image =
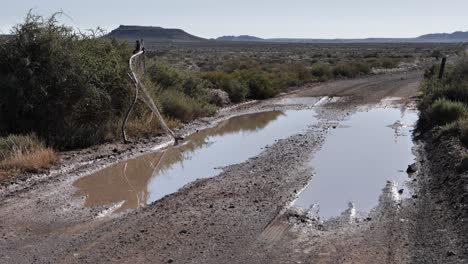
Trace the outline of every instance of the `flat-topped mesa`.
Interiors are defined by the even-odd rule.
[[[205,39],[192,35],[180,29],[168,29],[160,27],[148,26],[125,25],[121,25],[116,29],[112,30],[108,35],[109,37],[113,37],[117,39],[129,40],[133,41],[137,39],[144,39],[148,41],[175,42],[193,42],[204,41]]]

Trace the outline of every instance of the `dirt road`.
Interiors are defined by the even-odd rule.
[[[330,130],[359,108],[371,108],[375,104],[386,104],[385,98],[402,98],[388,104],[410,105],[422,77],[421,73],[376,76],[355,80],[346,80],[304,87],[292,93],[271,100],[250,103],[220,111],[215,117],[198,121],[187,126],[182,132],[189,133],[235,115],[271,110],[300,109],[313,107],[317,109],[318,119],[306,132],[278,141],[264,150],[261,154],[242,163],[226,167],[218,176],[196,181],[177,192],[141,209],[111,214],[108,207],[100,206],[93,208],[84,207],[84,197],[77,196],[73,181],[110,164],[147,150],[157,142],[164,142],[167,138],[153,139],[128,147],[114,144],[77,152],[66,153],[64,165],[55,169],[50,175],[39,175],[2,188],[0,192],[0,263],[318,263],[466,263],[466,241],[461,232],[466,226],[460,207],[454,209],[453,199],[443,196],[434,197],[435,187],[431,175],[437,167],[432,166],[433,161],[421,143],[417,144],[416,152],[421,164],[427,164],[415,178],[414,187],[417,193],[396,207],[385,207],[378,216],[339,224],[317,223],[288,208],[299,191],[312,179],[313,171],[308,164],[312,154],[319,149]],[[294,99],[311,96],[330,96],[320,104]],[[446,162],[445,157],[439,157],[440,161]],[[331,97],[344,97],[333,101]]]

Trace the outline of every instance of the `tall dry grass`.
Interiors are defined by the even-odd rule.
[[[22,171],[35,172],[50,168],[51,166],[59,161],[59,156],[53,149],[45,147],[45,146],[35,135],[10,135],[6,137],[0,137],[0,181],[3,179],[9,178]]]
[[[10,169],[14,169],[22,171],[32,172],[36,172],[50,168],[54,164],[58,162],[59,158],[57,154],[53,149],[49,148],[45,148],[43,149],[39,149],[32,152],[20,153],[13,156],[1,162],[0,163],[0,168]]]

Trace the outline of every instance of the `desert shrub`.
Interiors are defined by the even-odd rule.
[[[369,74],[371,70],[371,68],[369,64],[364,61],[354,61],[350,64],[353,69],[355,76],[358,75],[362,75]]]
[[[180,87],[184,84],[186,77],[184,73],[180,70],[169,65],[165,63],[160,62],[150,63],[147,69],[147,74],[151,80],[159,85],[164,89],[167,89],[176,87]]]
[[[370,68],[382,68],[389,69],[398,67],[399,63],[400,63],[400,59],[392,58],[371,58],[364,61],[369,65]]]
[[[399,63],[399,60],[387,58],[383,58],[379,60],[382,68],[386,68],[389,69],[398,67]]]
[[[207,103],[201,102],[187,95],[180,91],[174,90],[166,90],[161,93],[159,100],[162,107],[162,111],[166,116],[180,120],[183,122],[187,122],[197,118],[214,114],[216,111],[216,107],[212,105]]]
[[[344,63],[338,63],[337,65],[333,67],[332,72],[335,77],[345,77],[349,78],[357,76],[357,72],[356,71],[350,64]]]
[[[435,125],[443,125],[454,122],[463,117],[468,116],[468,110],[465,104],[459,102],[453,101],[443,98],[438,98],[427,111],[427,115],[426,117],[428,121]]]
[[[436,86],[432,91],[431,98],[432,96],[432,100],[435,100],[441,98],[446,98],[450,100],[465,103],[463,104],[468,105],[468,85],[466,82],[465,84],[456,82],[458,83],[456,83],[452,84],[452,83],[440,86]]]
[[[438,71],[439,67],[437,65],[433,65],[425,69],[424,74],[424,78],[427,80],[434,77]]]
[[[452,135],[457,135],[464,144],[467,145],[468,133],[468,67],[467,58],[465,57],[451,67],[448,67],[445,77],[441,80],[437,79],[436,74],[426,74],[425,80],[421,89],[423,95],[418,107],[421,113],[420,118],[418,121],[417,128],[420,132],[426,132],[437,126],[443,126],[442,133],[446,133]]]
[[[325,64],[316,64],[312,66],[311,72],[312,76],[316,77],[319,81],[324,81],[329,80],[332,76],[332,72],[329,65]]]
[[[356,60],[358,61],[344,62],[340,62],[335,65],[332,70],[332,72],[334,76],[339,78],[340,77],[352,78],[356,77],[360,75],[365,75],[370,73],[371,71],[372,64],[367,61],[361,60]]]
[[[242,71],[238,71],[237,73],[240,78],[240,80],[246,83],[249,89],[248,98],[257,99],[265,99],[273,97],[277,94],[277,90],[273,87],[272,78],[265,72],[258,70],[244,70]]]
[[[207,103],[210,99],[208,90],[213,88],[212,83],[195,75],[162,62],[156,62],[150,61],[146,77],[147,76],[150,82],[149,86],[157,86],[162,88],[162,90],[175,90],[195,99],[201,103]],[[153,93],[156,95],[157,92]]]
[[[235,76],[235,74],[230,74],[220,71],[212,71],[206,72],[200,74],[201,78],[211,83],[213,88],[220,89],[228,93],[229,97],[232,102],[236,103],[244,101],[249,91],[247,84],[241,81],[238,76]]]
[[[468,80],[468,58],[465,56],[462,60],[457,63],[451,70],[447,76],[446,83],[457,84],[455,83],[459,84],[457,85],[464,84],[466,88]]]
[[[183,92],[187,95],[194,98],[198,98],[200,100],[205,101],[209,100],[208,95],[208,90],[212,88],[212,85],[208,81],[198,78],[192,76],[188,76],[184,81],[182,86],[183,88]]]
[[[310,69],[305,66],[306,65],[295,63],[297,64],[290,65],[286,65],[284,66],[288,67],[289,71],[293,73],[295,78],[300,82],[298,83],[304,83],[312,80],[312,73]]]
[[[0,113],[0,134],[24,134],[34,132],[49,145],[62,149],[88,146],[102,141],[116,115],[120,115],[125,107],[129,89],[126,80],[127,62],[130,52],[126,44],[91,34],[85,35],[76,32],[71,28],[59,24],[54,16],[47,19],[29,13],[24,22],[13,29],[13,36],[0,44]]]
[[[249,87],[244,83],[243,83],[237,79],[233,78],[229,78],[224,81],[222,86],[221,87],[222,90],[226,91],[229,95],[230,100],[235,103],[241,102],[244,101],[249,92]]]

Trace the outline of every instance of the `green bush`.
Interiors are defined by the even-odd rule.
[[[222,90],[226,91],[229,95],[230,100],[235,103],[241,102],[244,101],[249,92],[249,87],[244,83],[238,80],[233,78],[229,78],[224,81],[221,87]]]
[[[88,146],[102,141],[116,115],[120,115],[128,102],[129,91],[126,77],[128,56],[132,53],[126,45],[113,40],[93,35],[86,35],[75,32],[71,28],[58,24],[55,17],[45,19],[28,13],[24,23],[14,28],[13,36],[0,44],[0,131],[1,135],[35,133],[49,145],[62,149]]]
[[[201,78],[211,83],[213,88],[222,90],[228,93],[231,101],[235,103],[241,102],[245,100],[246,96],[248,95],[249,89],[246,83],[241,81],[238,76],[235,76],[235,74],[229,74],[224,72],[218,71],[212,71],[210,72],[205,72],[199,75]]]
[[[444,98],[439,98],[433,103],[431,107],[427,112],[427,120],[436,125],[443,125],[454,122],[463,117],[468,116],[468,111],[467,107],[463,103],[459,102],[452,101]]]
[[[168,117],[175,118],[184,122],[187,122],[197,118],[214,114],[216,111],[216,107],[210,104],[201,102],[193,98],[188,96],[182,92],[175,90],[166,90],[162,92],[159,98],[163,113]]]
[[[266,99],[274,96],[278,93],[273,86],[272,79],[267,73],[257,70],[245,70],[240,73],[241,79],[248,85],[249,91],[248,97],[254,99]]]
[[[329,80],[332,76],[332,72],[329,65],[325,64],[316,64],[312,66],[311,72],[312,76],[316,77],[319,81],[324,81]]]
[[[369,64],[363,61],[356,61],[351,63],[351,66],[354,70],[355,76],[358,75],[365,75],[370,73],[371,69]]]
[[[387,58],[383,58],[382,60],[381,58],[381,67],[388,69],[394,68],[398,67],[399,63],[399,60]]]
[[[468,146],[468,58],[464,57],[459,62],[454,65],[448,65],[445,77],[440,81],[433,70],[426,71],[425,81],[421,88],[423,95],[418,107],[421,113],[417,126],[418,130],[424,133],[436,126],[443,126],[442,133],[446,133],[452,135],[457,135],[464,144]]]
[[[340,77],[353,78],[359,75],[363,75],[368,74],[371,72],[371,68],[370,64],[364,61],[353,61],[351,62],[341,62],[337,64],[333,67],[332,72],[335,77]]]
[[[166,64],[161,62],[155,63],[149,63],[149,66],[147,68],[147,74],[151,80],[159,85],[164,89],[179,87],[183,86],[184,83],[187,76],[177,69]]]
[[[340,63],[333,67],[332,72],[335,77],[345,77],[349,78],[357,76],[357,72],[356,71],[350,64],[344,63]]]

